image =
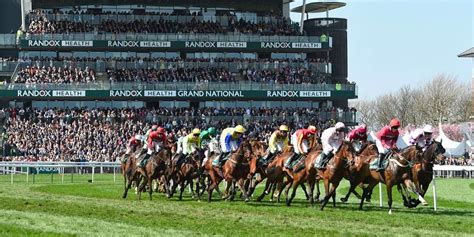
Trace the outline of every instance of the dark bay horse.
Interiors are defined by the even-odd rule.
[[[267,176],[266,171],[266,167],[259,165],[259,163],[264,156],[266,152],[262,141],[252,140],[250,141],[252,148],[252,155],[249,161],[250,169],[249,168],[248,181],[250,182],[247,196],[250,197],[253,193],[257,185],[263,181],[266,177]],[[253,177],[257,174],[259,174],[258,178],[255,180],[253,180]]]
[[[163,176],[165,176],[166,169],[170,159],[172,155],[172,147],[168,146],[163,146],[158,153],[154,153],[147,162],[144,168],[137,168],[138,172],[141,174],[141,178],[145,178],[145,182],[140,184],[140,180],[137,184],[138,188],[138,199],[141,199],[141,193],[145,188],[146,185],[148,185],[149,197],[151,201],[152,197],[153,190],[152,186],[152,182],[154,179],[158,179]],[[168,182],[169,181],[165,180],[165,190],[169,190],[168,187]]]
[[[137,184],[139,176],[139,173],[136,172],[137,170],[136,155],[140,152],[140,148],[139,150],[133,153],[127,154],[123,154],[122,158],[121,159],[121,166],[122,174],[124,178],[124,191],[122,197],[125,198],[127,197],[128,191],[131,187],[134,182],[136,186]]]
[[[425,151],[421,153],[420,158],[415,163],[412,169],[413,180],[417,188],[420,192],[423,197],[426,193],[431,182],[433,177],[433,167],[435,162],[438,157],[443,155],[446,151],[442,145],[442,142],[433,141],[426,149]]]
[[[199,200],[201,196],[199,191],[200,189],[200,183],[201,165],[202,159],[204,156],[204,150],[198,149],[195,153],[185,158],[184,162],[178,167],[174,170],[170,171],[170,175],[168,176],[168,180],[174,180],[173,185],[170,189],[168,196],[170,198],[172,197],[178,184],[180,185],[180,191],[179,200],[182,200],[182,195],[186,186],[189,184],[191,188],[191,193],[194,199],[194,188],[193,190],[194,183],[194,179],[197,179],[196,183],[197,195]]]
[[[394,151],[390,157],[386,157],[385,159],[389,159],[387,168],[383,171],[370,170],[370,175],[363,182],[369,184],[364,190],[360,204],[359,209],[362,209],[364,201],[368,194],[372,193],[373,188],[380,182],[385,183],[387,189],[387,193],[389,210],[389,214],[393,213],[392,212],[392,189],[396,184],[400,192],[400,184],[403,184],[416,194],[418,195],[418,199],[424,204],[422,205],[427,205],[427,203],[421,195],[412,181],[411,167],[412,163],[416,158],[418,150],[416,146],[410,146],[397,153]],[[369,162],[377,157],[375,156],[371,156]]]
[[[333,202],[333,206],[335,206],[336,190],[345,173],[347,164],[354,159],[354,153],[355,151],[351,143],[344,141],[332,159],[328,163],[325,169],[318,169],[318,176],[324,180],[325,196],[321,203],[321,209],[322,211],[332,196]]]

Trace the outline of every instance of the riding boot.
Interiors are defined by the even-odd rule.
[[[385,154],[381,153],[380,153],[378,157],[377,171],[381,171],[383,170],[382,163],[383,165],[383,160],[385,156]]]
[[[329,154],[325,154],[323,151],[323,162],[322,167],[325,168],[333,156],[334,155],[331,151]]]
[[[285,168],[289,170],[291,169],[291,164],[294,160],[297,155],[295,152],[293,155],[288,158],[284,165],[284,169]]]
[[[145,167],[146,164],[148,159],[149,159],[151,155],[147,153],[140,163],[139,166],[139,168],[141,168]]]
[[[222,162],[224,158],[225,157],[231,152],[222,152],[219,157],[218,159],[218,163],[219,167],[223,168],[222,167],[223,165],[222,163],[224,162]]]

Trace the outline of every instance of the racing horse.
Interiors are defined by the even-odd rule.
[[[184,158],[184,160],[180,166],[177,166],[175,170],[171,170],[167,180],[174,180],[173,185],[170,189],[168,193],[168,198],[172,197],[178,184],[180,185],[180,191],[179,200],[182,200],[182,196],[185,188],[188,184],[190,185],[191,193],[194,199],[194,188],[193,190],[194,183],[194,179],[197,179],[196,183],[197,195],[199,200],[201,196],[199,191],[200,189],[200,177],[202,172],[201,167],[202,157],[204,157],[204,151],[201,149],[197,149],[193,154]]]
[[[168,185],[168,181],[165,174],[168,162],[171,158],[172,152],[173,147],[167,146],[163,146],[158,152],[151,155],[150,159],[146,163],[145,167],[137,169],[141,176],[137,184],[138,188],[138,193],[137,193],[139,201],[141,198],[141,193],[145,188],[146,185],[148,185],[149,197],[151,201],[152,198],[153,189],[152,186],[152,181],[161,177],[165,177],[165,181],[164,183],[166,191],[169,190]],[[141,183],[141,178],[145,178],[145,182]]]
[[[382,171],[370,170],[370,174],[365,181],[363,182],[369,184],[364,190],[359,207],[360,211],[362,209],[364,201],[368,194],[372,193],[373,188],[380,182],[384,183],[386,185],[388,201],[389,213],[392,214],[392,189],[396,184],[400,193],[401,189],[401,185],[404,185],[416,194],[423,205],[427,205],[427,203],[421,195],[412,181],[411,166],[417,155],[418,148],[414,145],[403,149],[399,152],[393,151],[384,159],[388,159],[388,166]],[[371,161],[378,156],[373,155],[369,161]]]

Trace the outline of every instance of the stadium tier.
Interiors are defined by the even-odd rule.
[[[338,18],[306,19],[302,32],[298,24],[289,19],[289,5],[276,0],[266,0],[259,4],[248,4],[223,1],[144,1],[135,5],[104,1],[96,5],[85,4],[78,6],[66,0],[58,4],[47,1],[27,1],[24,29],[19,29],[15,36],[6,34],[0,36],[0,45],[5,50],[0,56],[0,103],[2,107],[44,108],[48,107],[65,108],[82,107],[97,108],[104,107],[115,108],[130,107],[151,109],[163,107],[196,108],[219,107],[228,108],[307,108],[321,111],[347,108],[348,99],[357,98],[357,86],[347,80],[347,51],[346,20]],[[355,116],[335,116],[334,120],[355,123]],[[14,54],[9,48],[13,43],[16,47]]]

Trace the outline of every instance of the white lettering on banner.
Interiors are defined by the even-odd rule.
[[[185,47],[200,48],[215,48],[216,46],[216,42],[212,42],[206,41],[208,42],[196,41],[186,41],[185,43]]]
[[[225,91],[178,91],[178,97],[244,97],[242,91],[227,90]]]
[[[292,48],[322,48],[322,44],[320,43],[292,43]]]
[[[261,48],[291,48],[291,46],[290,42],[261,42]]]
[[[165,91],[149,90],[145,90],[144,92],[144,96],[147,97],[175,97],[176,95],[176,91]]]
[[[300,97],[331,97],[331,91],[300,91]]]
[[[52,96],[57,97],[85,97],[86,95],[86,91],[84,90],[55,90],[52,92]]]
[[[139,41],[108,41],[107,47],[139,47]]]
[[[171,47],[171,42],[169,41],[141,41],[140,43],[140,47],[152,47],[163,48],[167,48]]]
[[[267,91],[267,97],[298,97],[298,92],[296,91]]]
[[[60,47],[60,40],[28,40],[28,46],[31,47]]]
[[[68,47],[92,47],[93,45],[93,41],[61,41],[61,46]]]
[[[142,91],[140,90],[111,90],[110,92],[110,96],[113,97],[142,97]]]
[[[18,90],[17,92],[17,96],[22,97],[50,97],[51,95],[51,91],[47,90]]]
[[[217,47],[224,48],[247,48],[247,42],[217,42]]]

